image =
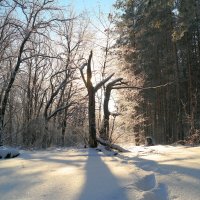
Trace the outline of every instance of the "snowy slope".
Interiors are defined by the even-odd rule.
[[[19,157],[8,160],[0,160],[0,200],[52,200],[56,199],[61,200],[174,200],[190,200],[199,199],[200,175],[200,147],[191,148],[183,147],[161,146],[153,147],[128,147],[132,152],[113,156],[108,152],[100,152],[93,149],[57,149],[46,151],[21,151]]]

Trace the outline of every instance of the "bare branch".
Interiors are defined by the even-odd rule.
[[[47,118],[47,120],[49,120],[59,112],[65,109],[70,107],[73,103],[69,103],[71,104],[67,104],[63,106],[58,108],[50,114]]]
[[[91,66],[91,61],[93,54],[92,50],[91,49],[90,53],[87,65],[87,83],[88,85],[90,81],[91,82],[92,75]]]
[[[106,78],[104,79],[100,82],[94,87],[94,91],[96,92],[108,81],[113,77],[114,73],[112,74]]]
[[[87,87],[87,83],[83,72],[84,67],[87,66],[87,63],[84,63],[80,68],[80,70],[81,76],[86,87]]]
[[[63,80],[59,86],[55,91],[55,92],[52,93],[50,98],[46,105],[45,109],[44,114],[45,119],[48,119],[47,115],[48,109],[56,96],[59,92],[65,85],[66,84],[70,81],[67,82],[66,80]]]
[[[115,87],[115,86],[111,88],[114,89],[130,89],[145,90],[152,89],[156,89],[160,88],[165,87],[174,83],[175,82],[170,82],[162,85],[155,86],[149,87],[147,87],[143,88],[135,86],[121,86],[117,87],[119,86]]]
[[[121,83],[117,83],[121,85],[122,83],[120,82],[124,79],[122,78],[118,78],[108,83],[106,87],[110,87],[114,85],[118,82],[119,82]]]

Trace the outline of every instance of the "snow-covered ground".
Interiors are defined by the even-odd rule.
[[[20,151],[20,156],[14,159],[0,160],[0,199],[3,200],[93,200],[195,200],[200,199],[200,147],[181,147],[165,146],[143,147],[129,147],[130,153],[124,153],[113,156],[108,152],[100,152],[93,149],[53,149],[46,151]]]

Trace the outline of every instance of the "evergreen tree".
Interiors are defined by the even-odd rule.
[[[198,101],[199,94],[197,89],[199,85],[199,44],[199,1],[194,1],[185,0],[181,1],[169,0],[152,0],[146,1],[128,0],[126,1],[117,1],[115,5],[122,12],[119,12],[120,17],[117,25],[120,37],[117,43],[121,48],[127,47],[127,51],[125,52],[124,56],[132,71],[136,75],[143,74],[144,80],[143,87],[156,86],[163,86],[147,90],[142,90],[140,94],[143,100],[137,110],[139,115],[143,115],[146,120],[142,126],[146,135],[153,135],[158,143],[165,143],[172,142],[185,138],[189,133],[192,134],[198,129],[199,112]]]

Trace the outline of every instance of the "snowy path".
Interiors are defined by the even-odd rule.
[[[132,149],[133,153],[128,153],[116,156],[110,156],[92,149],[77,150],[73,149],[29,152],[21,152],[20,157],[13,159],[0,161],[0,199],[3,200],[92,200],[183,200],[190,200],[199,199],[200,173],[200,147],[196,148],[186,148],[164,147],[160,146],[159,147],[143,148],[137,149],[136,147]]]

